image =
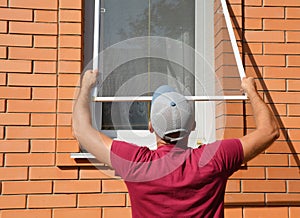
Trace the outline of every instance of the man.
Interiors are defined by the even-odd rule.
[[[74,134],[80,144],[100,161],[112,166],[121,177],[125,180],[131,200],[133,217],[224,217],[224,196],[226,184],[228,177],[238,170],[241,164],[250,160],[270,146],[279,136],[279,130],[276,122],[271,112],[259,95],[253,78],[244,78],[242,82],[242,88],[249,98],[252,106],[256,124],[256,130],[238,139],[223,140],[194,149],[188,148],[187,143],[188,136],[195,126],[193,108],[184,97],[169,87],[160,87],[153,96],[149,127],[150,132],[155,133],[157,141],[157,150],[151,151],[147,148],[138,146],[124,142],[114,140],[93,128],[89,109],[90,91],[96,81],[98,72],[89,70],[83,76],[80,93],[74,107],[73,116],[73,128]]]

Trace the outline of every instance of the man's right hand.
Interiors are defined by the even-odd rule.
[[[242,80],[242,82],[241,87],[244,92],[248,95],[254,92],[256,93],[257,91],[257,87],[255,81],[253,77],[244,77]]]

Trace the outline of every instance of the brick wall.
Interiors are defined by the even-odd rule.
[[[130,203],[126,188],[121,180],[110,178],[108,169],[100,171],[91,165],[87,160],[79,161],[70,158],[70,153],[80,151],[71,133],[71,118],[73,99],[77,90],[82,64],[82,0],[0,0],[0,178],[1,182],[0,205],[0,218],[31,217],[47,218],[90,217],[130,217]],[[299,157],[300,149],[300,85],[300,15],[300,1],[294,0],[231,0],[231,10],[235,23],[237,38],[241,41],[244,37],[238,34],[245,33],[244,42],[239,44],[245,63],[246,75],[258,78],[258,86],[262,96],[276,114],[283,131],[279,140],[264,153],[260,155],[234,174],[228,182],[225,199],[226,205],[226,217],[299,217],[300,193]],[[254,128],[254,122],[249,104],[244,107],[242,102],[225,104],[227,119],[225,137],[238,137],[242,135],[245,127],[248,132]]]

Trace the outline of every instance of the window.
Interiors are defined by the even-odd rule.
[[[245,74],[239,56],[225,0],[206,1],[188,0],[100,0],[90,1],[86,0],[85,4],[84,63],[87,68],[99,68],[102,74],[97,87],[94,92],[95,100],[92,104],[92,111],[94,126],[114,138],[118,138],[154,148],[155,144],[155,137],[147,132],[151,97],[153,91],[160,85],[168,84],[176,88],[191,98],[196,99],[195,103],[197,127],[197,132],[191,133],[190,144],[195,145],[195,141],[210,142],[215,140],[215,112],[216,100],[237,99],[246,99],[239,91],[241,78]]]

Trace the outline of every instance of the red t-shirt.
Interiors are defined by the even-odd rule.
[[[146,147],[141,147],[121,141],[114,141],[111,148],[111,163],[117,174],[123,178],[127,186],[131,201],[133,217],[220,217],[224,217],[224,194],[228,177],[238,170],[243,160],[243,151],[241,142],[237,139],[217,141],[211,144],[204,145],[199,148],[194,149],[188,148],[181,148],[174,145],[161,146],[156,150],[150,150]]]

